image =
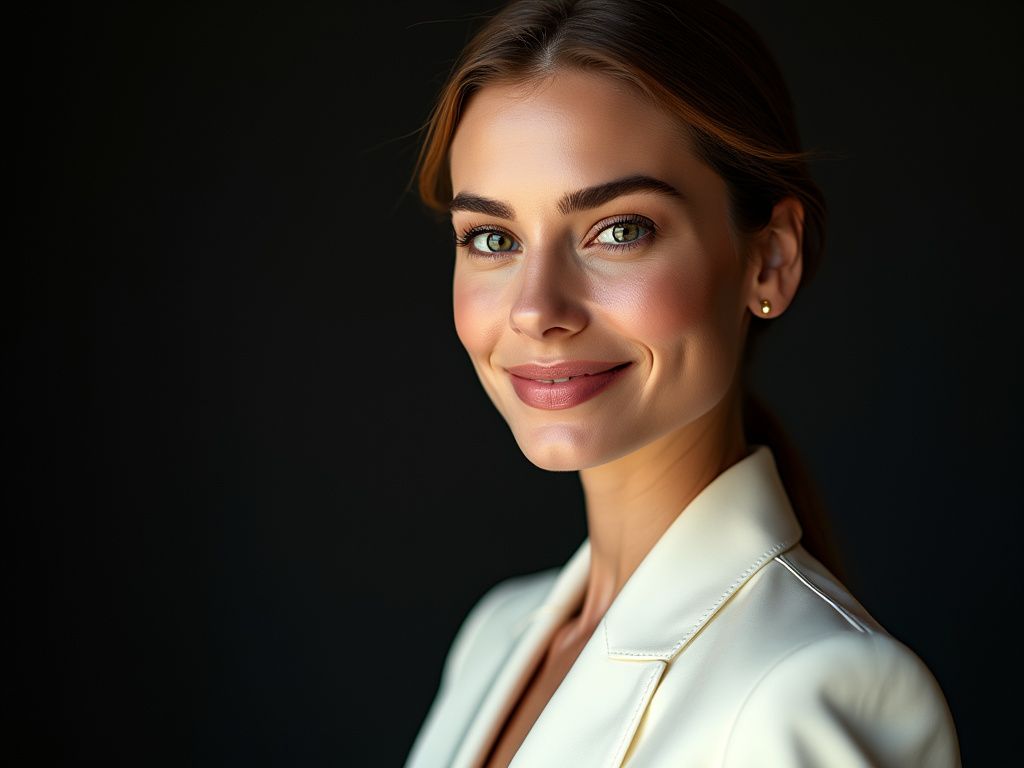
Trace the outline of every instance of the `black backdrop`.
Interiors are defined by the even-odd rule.
[[[400,765],[434,693],[444,654],[466,610],[496,580],[561,564],[586,535],[576,475],[541,472],[525,460],[480,387],[454,333],[450,312],[451,246],[447,232],[406,190],[418,128],[481,2],[321,4],[40,8],[10,21],[8,121],[18,130],[3,154],[12,200],[4,379],[11,388],[5,443],[13,452],[4,486],[10,520],[7,634],[15,640],[9,698],[18,727],[17,764],[216,765]],[[764,342],[754,377],[792,432],[826,497],[846,554],[850,585],[874,615],[927,661],[949,697],[967,765],[994,765],[1015,740],[1016,641],[1004,617],[1019,599],[1015,566],[1021,507],[1020,386],[1010,372],[1019,355],[1021,10],[1018,3],[736,2],[778,55],[796,100],[805,144],[838,155],[814,167],[832,208],[825,266]]]

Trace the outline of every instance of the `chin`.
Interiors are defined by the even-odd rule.
[[[526,458],[534,465],[544,470],[565,472],[576,471],[603,464],[615,459],[625,451],[617,453],[609,446],[601,444],[594,434],[586,432],[578,426],[563,423],[547,425],[526,430],[513,430],[516,442]]]
[[[586,466],[569,451],[550,450],[542,453],[524,451],[524,456],[533,464],[543,470],[554,472],[565,472],[578,471]]]

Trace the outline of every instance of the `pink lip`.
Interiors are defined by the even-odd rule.
[[[527,405],[548,410],[564,409],[576,406],[594,397],[620,378],[631,363],[577,360],[560,362],[549,366],[529,365],[513,366],[506,369],[510,374],[513,387],[518,397]],[[569,377],[567,382],[548,383],[536,379],[551,380]]]

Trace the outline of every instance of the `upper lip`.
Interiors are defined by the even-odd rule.
[[[626,365],[627,361],[564,360],[545,365],[535,364],[527,364],[507,367],[506,369],[510,374],[527,379],[542,380],[551,380],[599,373],[604,372],[616,367]]]

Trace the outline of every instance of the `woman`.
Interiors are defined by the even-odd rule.
[[[488,592],[467,616],[446,659],[440,689],[407,760],[409,768],[433,766],[958,766],[956,732],[941,690],[918,656],[888,634],[842,586],[811,496],[787,448],[744,384],[752,337],[784,313],[820,261],[824,239],[824,200],[807,170],[787,89],[769,52],[746,23],[720,4],[595,0],[528,0],[508,4],[469,41],[430,118],[418,168],[421,195],[430,206],[450,214],[456,238],[453,299],[456,330],[486,391],[529,460],[543,469],[581,473],[589,536],[564,567],[502,582]]]

